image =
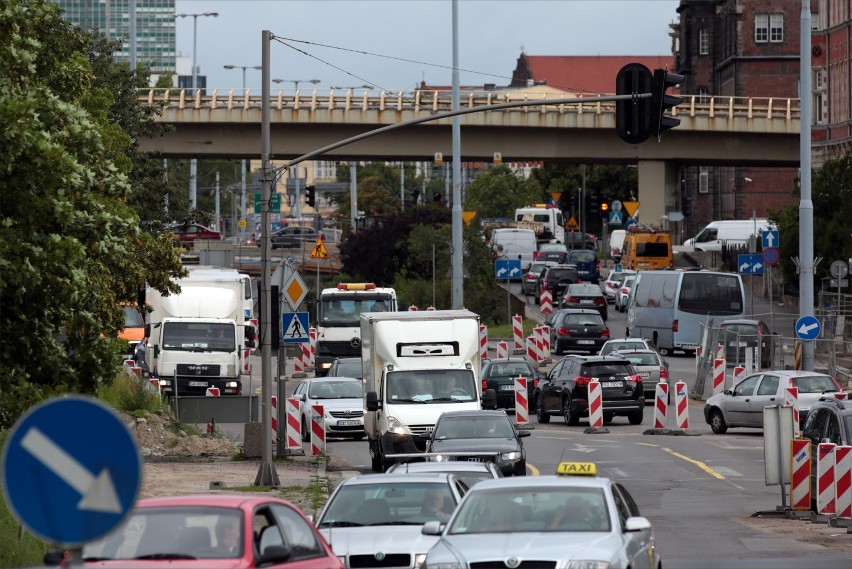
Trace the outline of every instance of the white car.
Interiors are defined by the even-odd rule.
[[[636,271],[628,270],[617,271],[613,270],[609,274],[605,280],[601,281],[601,288],[609,303],[615,302],[616,292],[620,288],[622,283],[627,276],[636,274]]]
[[[423,525],[423,534],[441,537],[426,555],[426,567],[454,568],[471,567],[536,567],[632,569],[660,569],[662,565],[650,520],[641,516],[635,502],[624,486],[609,479],[595,476],[596,466],[590,463],[561,463],[556,475],[498,479],[480,482],[469,491],[447,524],[431,521]]]
[[[636,276],[634,275],[627,275],[616,291],[614,301],[614,305],[617,311],[622,312],[626,310],[631,288],[635,282]]]
[[[326,437],[352,437],[358,440],[365,438],[363,402],[363,383],[359,378],[343,377],[320,377],[303,380],[295,389],[294,396],[300,400],[300,416],[302,441],[310,441],[310,432],[311,410],[313,405],[322,405],[326,432]]]

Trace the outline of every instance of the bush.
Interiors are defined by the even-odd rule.
[[[159,395],[150,391],[146,379],[125,373],[122,373],[115,377],[112,383],[100,387],[96,393],[97,398],[116,409],[135,416],[145,412],[155,414],[165,414],[169,411],[165,400]]]

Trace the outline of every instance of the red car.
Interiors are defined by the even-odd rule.
[[[298,508],[286,501],[266,496],[238,495],[198,495],[141,499],[125,521],[118,529],[97,541],[86,544],[83,548],[83,567],[123,568],[168,567],[172,569],[211,569],[224,568],[235,569],[259,567],[295,569],[342,569],[343,565],[324,538]]]
[[[222,236],[220,232],[199,224],[176,224],[171,226],[171,230],[175,236],[179,241],[210,240],[220,240]]]

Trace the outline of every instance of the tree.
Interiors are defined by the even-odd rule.
[[[513,217],[515,209],[536,201],[540,199],[539,192],[530,191],[525,181],[514,173],[506,165],[498,165],[481,172],[465,189],[464,209],[477,212],[476,219],[480,220],[488,218]]]
[[[0,209],[0,377],[5,378],[0,393],[0,427],[8,426],[27,408],[44,397],[67,392],[91,393],[98,385],[110,381],[118,369],[118,331],[124,326],[120,302],[136,300],[137,289],[147,281],[163,291],[175,289],[168,276],[183,271],[169,235],[156,236],[141,230],[138,214],[130,207],[133,138],[116,119],[116,102],[126,94],[105,88],[94,72],[101,55],[90,51],[104,45],[63,19],[57,6],[44,0],[5,2],[0,17],[0,120],[6,131],[0,139],[0,161],[5,183]],[[126,89],[135,93],[132,81]]]

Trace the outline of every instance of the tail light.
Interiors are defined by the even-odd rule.
[[[565,303],[577,303],[577,299],[576,298],[571,296],[567,296],[564,300]]]
[[[605,338],[609,338],[610,336],[610,332],[608,328],[609,327],[605,327],[601,334],[601,337]]]
[[[834,395],[835,399],[841,400],[845,400],[847,397],[847,393],[845,392],[836,392],[832,395]]]
[[[595,300],[595,304],[600,305],[605,304],[605,299],[601,297],[596,297]]]
[[[487,391],[488,387],[488,380],[486,379],[482,379],[481,383],[482,385],[481,389],[484,394]]]
[[[542,254],[541,252],[537,251],[536,250],[533,254],[533,258],[534,260],[539,258]]]
[[[599,273],[600,269],[600,262],[596,262],[595,265],[595,271]]]
[[[663,366],[662,366],[660,370],[660,379],[668,379],[669,375],[669,371],[667,367]]]
[[[672,328],[672,332],[678,332],[679,324],[679,322],[676,318],[674,321],[673,319],[671,330]]]
[[[562,327],[557,330],[557,335],[562,336],[570,336],[570,331],[566,328]]]
[[[625,379],[628,381],[633,382],[638,384],[642,384],[643,382],[642,378],[638,374],[634,374],[634,375],[627,376]]]
[[[575,378],[575,384],[578,386],[583,386],[587,385],[591,382],[592,378],[588,376],[579,376]]]
[[[621,289],[621,293],[625,295],[628,295],[629,293],[629,289],[625,287],[622,287]]]

